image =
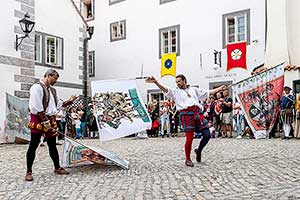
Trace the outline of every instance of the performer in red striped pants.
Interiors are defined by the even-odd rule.
[[[191,87],[187,84],[187,80],[185,76],[181,74],[176,76],[176,84],[178,88],[173,89],[165,87],[158,82],[156,78],[152,76],[146,79],[146,82],[155,84],[166,94],[167,98],[171,98],[175,101],[177,110],[180,111],[180,117],[185,134],[186,138],[185,147],[185,154],[186,158],[185,162],[186,166],[193,167],[194,165],[190,157],[191,149],[195,131],[201,132],[203,137],[197,149],[195,149],[196,157],[197,162],[201,162],[201,154],[203,149],[208,142],[210,138],[210,133],[208,127],[208,121],[206,118],[207,113],[203,113],[203,107],[200,103],[200,101],[203,101],[208,98],[210,94],[214,94],[227,88],[225,85],[219,87],[211,90],[200,89],[196,87]]]

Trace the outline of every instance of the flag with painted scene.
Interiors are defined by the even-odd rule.
[[[264,71],[259,73],[234,84],[233,84],[232,88],[241,107],[245,115],[244,116],[253,132],[256,139],[264,138],[268,138],[269,134],[273,127],[275,123],[279,113],[280,107],[280,101],[283,93],[284,77],[283,63]]]

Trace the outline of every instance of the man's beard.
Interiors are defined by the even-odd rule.
[[[181,85],[177,87],[180,89],[185,89],[186,88],[185,85]]]

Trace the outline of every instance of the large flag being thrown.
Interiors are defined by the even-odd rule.
[[[284,76],[283,63],[249,78],[243,80],[233,85],[233,90],[241,107],[245,114],[245,117],[249,125],[253,132],[256,139],[267,138],[269,133],[274,125],[278,116],[280,108],[280,101],[283,91],[284,80]]]
[[[91,84],[95,115],[99,131],[99,137],[100,141],[112,140],[130,135],[151,128],[151,120],[146,108],[137,90],[136,81],[134,80],[104,80],[102,81],[93,81]]]

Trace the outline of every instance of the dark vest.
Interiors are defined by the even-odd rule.
[[[57,96],[56,89],[50,86],[49,88],[43,84],[39,82],[39,84],[43,89],[43,97],[42,101],[44,110],[45,112],[47,108],[48,108],[50,99],[50,92],[51,92],[54,98],[55,103],[56,107],[58,102]]]

